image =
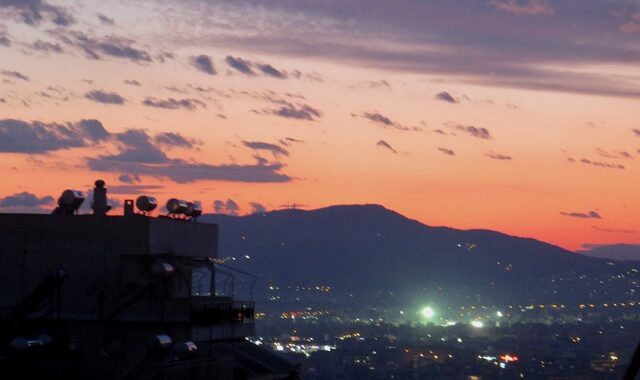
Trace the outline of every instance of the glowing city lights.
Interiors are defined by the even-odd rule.
[[[484,323],[482,321],[476,320],[474,320],[470,322],[471,326],[475,328],[482,328],[484,327]]]
[[[433,308],[429,306],[425,306],[421,311],[421,315],[426,319],[430,319],[434,317],[435,316],[435,312]]]

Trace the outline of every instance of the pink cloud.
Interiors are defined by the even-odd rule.
[[[556,11],[544,0],[491,0],[490,4],[499,10],[509,13],[521,15],[531,15],[552,14]]]
[[[633,33],[640,33],[640,24],[632,22],[628,22],[622,25],[621,24],[620,30],[621,32],[630,34]]]

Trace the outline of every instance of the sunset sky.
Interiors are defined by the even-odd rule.
[[[640,1],[528,0],[316,0],[231,0],[91,1],[0,0],[0,211],[48,211],[65,187],[88,191],[96,178],[105,179],[111,197],[117,202],[144,194],[156,196],[162,204],[170,197],[201,201],[205,211],[244,214],[293,206],[310,209],[336,204],[376,203],[430,225],[488,229],[540,239],[574,250],[585,244],[640,243]]]

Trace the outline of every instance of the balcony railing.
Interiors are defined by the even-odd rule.
[[[253,301],[239,301],[226,298],[212,297],[204,297],[197,299],[201,297],[193,297],[191,304],[191,322],[198,325],[225,324],[230,323],[235,324],[254,323],[255,305]]]

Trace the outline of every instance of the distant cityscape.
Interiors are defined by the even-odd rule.
[[[254,343],[271,349],[289,360],[299,364],[304,379],[444,379],[539,378],[562,379],[618,379],[625,370],[638,342],[637,331],[640,331],[640,300],[608,304],[542,305],[473,305],[439,309],[435,306],[425,306],[421,309],[387,310],[376,308],[355,311],[346,307],[334,310],[307,308],[278,312],[257,312],[257,336],[250,338]]]
[[[640,338],[640,262],[588,257],[537,241],[511,237],[489,231],[463,231],[422,225],[378,206],[338,206],[309,212],[294,210],[242,217],[204,216],[205,220],[220,223],[222,251],[229,253],[220,262],[258,275],[258,282],[235,278],[237,294],[250,287],[256,301],[256,335],[248,339],[299,365],[302,379],[468,379],[619,379],[626,369]],[[316,225],[325,225],[324,234],[316,234]]]

